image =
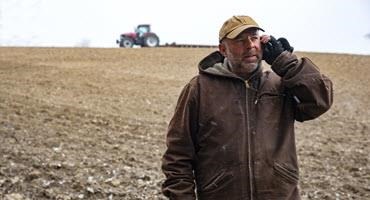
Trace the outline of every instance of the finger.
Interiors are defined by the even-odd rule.
[[[280,42],[284,48],[290,48],[290,45],[287,39],[285,38],[279,38],[278,41],[280,41]]]
[[[277,40],[274,38],[276,37],[270,36],[269,44],[270,42],[272,45],[273,46],[279,45]]]
[[[262,35],[260,38],[261,42],[264,44],[265,44],[269,41],[271,37],[268,35]]]
[[[284,49],[290,52],[294,52],[293,51],[294,48],[291,46],[286,38],[279,38],[278,40],[282,45]]]

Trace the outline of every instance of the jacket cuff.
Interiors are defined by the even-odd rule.
[[[284,51],[277,57],[273,63],[272,62],[271,68],[275,73],[282,77],[286,74],[290,67],[295,66],[290,64],[293,62],[297,62],[297,56],[292,53],[288,51]]]

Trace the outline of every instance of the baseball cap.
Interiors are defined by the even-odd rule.
[[[234,16],[225,21],[221,28],[219,32],[219,41],[220,41],[226,37],[226,38],[233,39],[239,35],[242,32],[247,29],[252,28],[256,28],[260,30],[264,31],[251,17],[242,15],[238,15],[240,16]]]

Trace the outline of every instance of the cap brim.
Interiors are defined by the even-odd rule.
[[[265,31],[261,28],[257,26],[253,25],[244,25],[242,26],[241,26],[235,29],[229,33],[225,36],[226,38],[233,39],[237,37],[240,33],[247,29],[254,28],[261,30],[264,32]]]

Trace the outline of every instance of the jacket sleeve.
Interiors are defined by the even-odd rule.
[[[168,129],[166,141],[167,148],[162,159],[162,169],[166,177],[166,178],[162,186],[162,193],[170,199],[178,199],[185,200],[196,199],[195,192],[195,184],[193,172],[193,165],[195,157],[195,150],[193,137],[197,129],[197,90],[194,84],[194,80],[184,87],[178,100],[174,115],[170,122]]]
[[[275,60],[271,67],[273,71],[282,77],[282,83],[295,102],[295,117],[297,121],[311,120],[319,116],[328,110],[331,106],[333,102],[333,88],[331,80],[320,72],[314,63],[306,57],[299,59],[292,53],[285,51]]]

